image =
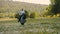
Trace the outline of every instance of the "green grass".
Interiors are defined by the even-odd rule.
[[[60,18],[41,18],[37,19],[27,19],[27,21],[23,27],[19,22],[16,21],[18,20],[14,20],[10,21],[12,20],[8,21],[0,21],[0,34],[60,34]]]

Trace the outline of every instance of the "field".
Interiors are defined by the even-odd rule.
[[[60,18],[41,18],[37,19],[27,19],[27,21],[23,27],[16,19],[10,20],[6,20],[2,19],[2,21],[0,18],[0,34],[60,34]]]

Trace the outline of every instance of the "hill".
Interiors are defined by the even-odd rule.
[[[34,11],[38,11],[39,12],[44,11],[47,6],[47,5],[35,4],[30,3],[20,2],[14,1],[16,2],[12,1],[8,1],[0,0],[0,13],[13,12],[13,13],[17,11],[21,10],[21,8],[22,8],[30,12]]]

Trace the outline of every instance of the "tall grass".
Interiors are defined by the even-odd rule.
[[[60,20],[59,22],[60,18],[43,18],[45,19],[41,18],[39,19],[27,19],[27,21],[23,27],[19,22],[16,21],[18,20],[12,20],[0,21],[0,33],[3,34],[60,34]]]

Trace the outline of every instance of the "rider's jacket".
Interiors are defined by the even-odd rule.
[[[21,11],[20,10],[19,15],[25,14],[25,13],[24,9],[23,11]]]

